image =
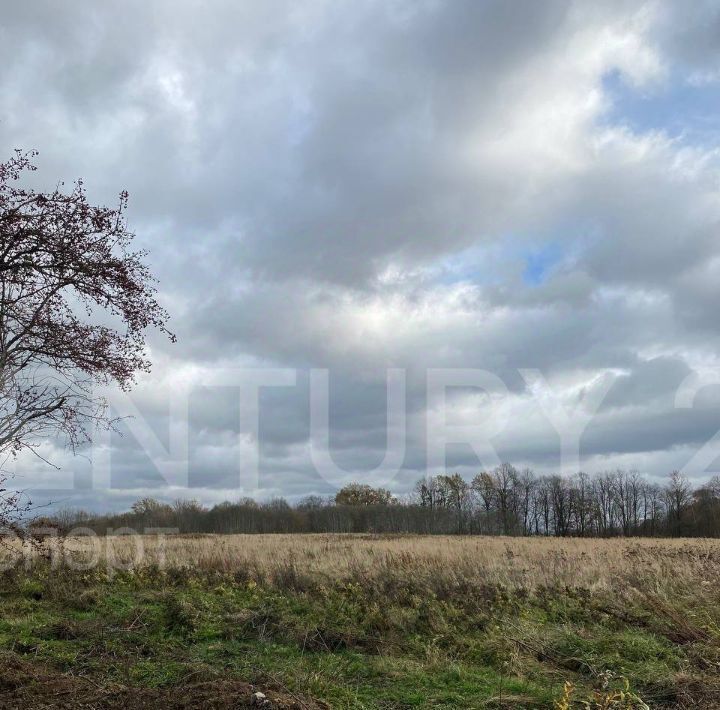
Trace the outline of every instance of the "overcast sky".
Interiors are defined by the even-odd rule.
[[[25,459],[19,466],[28,486],[50,489],[39,496],[90,507],[122,507],[145,491],[167,498],[190,493],[162,486],[158,466],[173,429],[169,394],[190,386],[189,463],[191,494],[207,503],[249,494],[259,497],[329,494],[341,480],[367,480],[403,493],[427,470],[426,444],[442,414],[426,396],[427,368],[480,368],[495,374],[505,389],[490,396],[463,390],[452,400],[454,422],[493,422],[492,448],[477,454],[467,445],[450,446],[447,464],[467,476],[502,459],[550,473],[560,466],[560,438],[548,412],[554,407],[578,417],[591,399],[600,406],[581,439],[581,466],[588,471],[628,466],[658,477],[679,466],[698,481],[720,467],[705,445],[720,428],[720,386],[711,384],[720,367],[720,172],[720,3],[432,0],[61,3],[4,1],[0,23],[0,146],[38,149],[39,180],[49,185],[83,176],[93,201],[112,202],[122,188],[130,191],[129,223],[146,249],[179,342],[151,337],[154,372],[141,380],[131,400],[162,446],[150,454],[131,432],[112,439],[112,489],[91,488],[90,463],[72,459],[51,441],[43,449],[62,471]],[[296,385],[264,390],[260,398],[260,465],[257,483],[240,489],[243,449],[253,444],[238,415],[238,390],[208,386],[219,367],[296,369]],[[310,455],[309,370],[330,369],[331,449],[340,472],[331,480],[317,474]],[[382,464],[386,446],[386,378],[389,367],[406,370],[407,446],[398,472]],[[520,372],[539,369],[545,386]]]

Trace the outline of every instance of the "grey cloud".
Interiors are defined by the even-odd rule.
[[[642,406],[662,400],[665,407],[673,407],[676,395],[681,385],[692,372],[686,362],[679,358],[659,357],[650,360],[637,362],[628,375],[619,375],[602,403],[603,409],[608,408],[628,406]]]

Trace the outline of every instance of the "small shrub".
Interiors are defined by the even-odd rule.
[[[77,595],[68,600],[68,606],[74,610],[79,611],[90,611],[98,605],[99,601],[99,592],[95,589],[89,589],[81,592]]]
[[[39,581],[31,579],[25,579],[21,584],[21,594],[25,597],[37,601],[42,600],[44,595],[44,585]]]
[[[578,696],[577,689],[571,681],[565,681],[561,697],[554,702],[555,710],[572,710],[572,708],[581,708],[585,710],[650,710],[650,706],[645,703],[638,695],[631,691],[627,680],[623,678],[624,684],[622,689],[607,689],[592,691],[590,695]]]
[[[180,632],[184,634],[193,632],[197,629],[198,613],[194,607],[188,602],[171,593],[166,595],[163,600],[164,616],[166,626],[168,630],[175,632]]]

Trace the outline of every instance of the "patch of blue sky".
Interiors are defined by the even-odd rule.
[[[550,242],[532,251],[528,252],[525,256],[525,268],[523,272],[523,280],[526,284],[536,286],[542,284],[549,276],[552,272],[564,259],[567,253],[567,249],[557,242]]]
[[[685,76],[674,74],[661,84],[649,88],[635,87],[625,81],[617,70],[607,74],[603,80],[603,89],[611,105],[603,117],[603,122],[612,125],[623,125],[638,133],[661,131],[674,138],[697,144],[716,144],[720,136],[720,87],[717,82],[709,83],[692,82]]]
[[[501,275],[507,269],[508,259],[504,248],[497,244],[480,244],[446,257],[439,266],[437,277],[438,283],[448,285],[465,282],[481,285],[489,285],[501,283],[504,279]]]
[[[495,243],[474,246],[444,260],[439,270],[437,279],[438,283],[451,284],[463,282],[486,286],[499,284],[520,280],[527,286],[537,286],[543,283],[559,265],[563,263],[573,250],[572,244],[553,240],[530,242],[526,239],[515,239],[507,238]]]

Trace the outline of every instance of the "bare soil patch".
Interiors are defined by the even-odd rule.
[[[144,688],[120,685],[100,686],[86,678],[60,673],[11,657],[4,657],[0,667],[0,709],[5,710],[47,709],[88,710],[133,710],[145,708],[162,708],[166,710],[192,710],[196,709],[223,710],[250,708],[258,709],[253,702],[253,693],[262,691],[270,703],[266,710],[325,710],[327,704],[234,680],[219,680],[166,688]]]

